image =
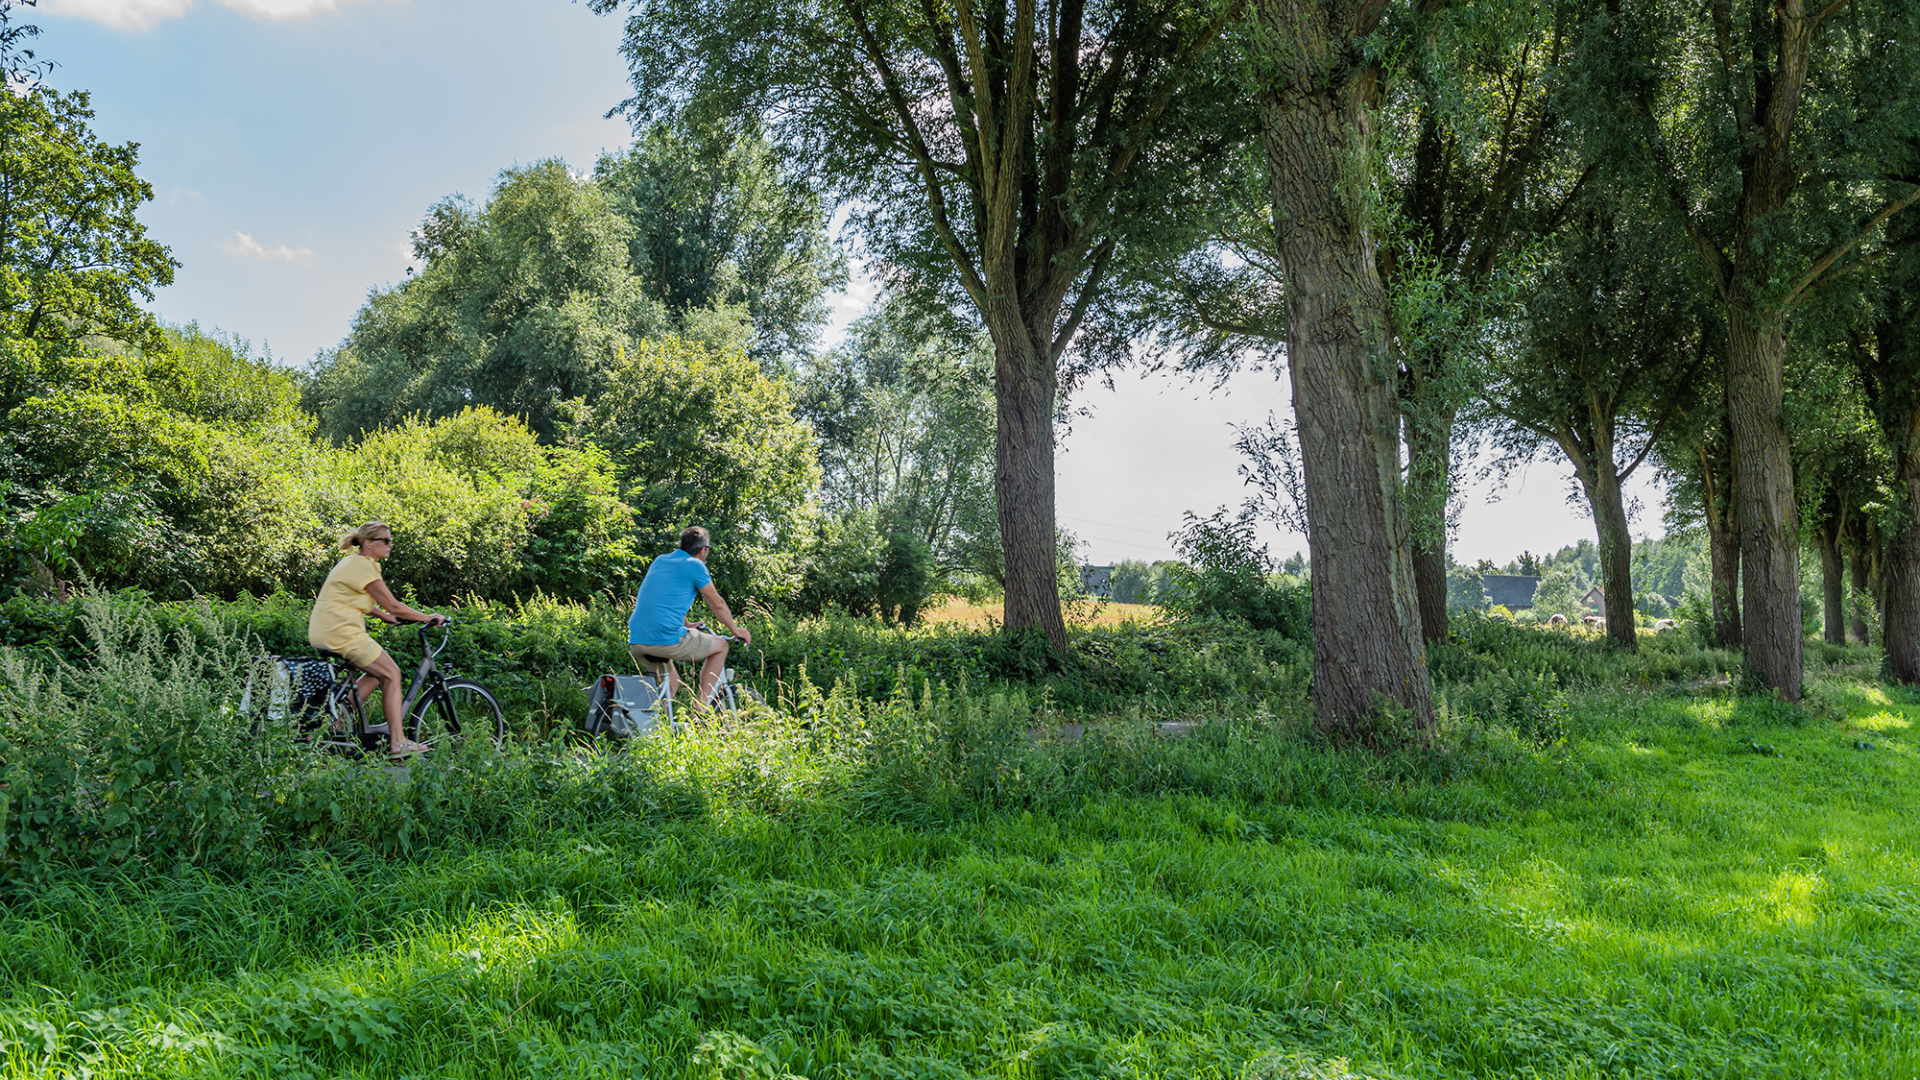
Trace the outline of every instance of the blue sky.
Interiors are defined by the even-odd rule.
[[[625,121],[603,118],[627,93],[617,23],[562,0],[347,0],[332,7],[307,0],[254,0],[237,8],[209,0],[45,0],[29,16],[41,26],[40,52],[60,64],[49,81],[60,88],[91,91],[102,137],[141,143],[141,171],[156,190],[143,218],[183,266],[154,306],[165,319],[221,326],[297,364],[339,341],[368,290],[404,274],[409,233],[431,203],[454,192],[482,199],[501,168],[557,156],[581,170],[629,138]],[[273,19],[253,12],[305,8],[312,12]]]
[[[142,217],[183,266],[152,307],[164,319],[224,329],[297,366],[341,340],[368,291],[400,279],[409,263],[409,234],[433,201],[457,192],[482,200],[501,169],[557,156],[579,171],[631,137],[625,121],[604,115],[627,95],[626,68],[617,51],[622,23],[565,0],[43,0],[23,15],[43,29],[36,48],[58,63],[51,84],[91,92],[101,137],[141,143],[141,173],[156,190]],[[1092,561],[1165,557],[1182,512],[1240,503],[1232,427],[1286,411],[1286,383],[1267,374],[1245,374],[1217,392],[1163,376],[1121,373],[1113,390],[1089,388],[1076,403],[1091,413],[1076,421],[1059,454],[1059,514]],[[1568,472],[1557,464],[1534,466],[1497,499],[1485,482],[1466,491],[1454,551],[1463,561],[1548,551],[1594,534],[1588,517],[1566,502]],[[836,303],[836,332],[872,298],[871,284],[859,277]],[[1634,533],[1659,533],[1659,497],[1642,478],[1628,490],[1646,503]],[[1281,557],[1305,546],[1304,538],[1269,532],[1268,541]]]

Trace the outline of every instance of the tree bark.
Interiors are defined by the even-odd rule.
[[[1740,539],[1737,530],[1728,528],[1717,530],[1709,527],[1709,546],[1711,578],[1711,601],[1713,613],[1713,644],[1723,648],[1739,648],[1743,642],[1739,603],[1740,557]]]
[[[1841,537],[1844,521],[1843,516],[1835,515],[1827,518],[1815,533],[1815,543],[1821,559],[1823,603],[1823,629],[1825,643],[1845,645],[1846,641],[1846,616],[1844,563],[1841,548]]]
[[[1710,600],[1713,618],[1711,641],[1718,648],[1739,648],[1742,638],[1739,608],[1739,567],[1740,545],[1737,505],[1728,486],[1729,478],[1716,452],[1704,441],[1694,448],[1701,471],[1702,510],[1709,537],[1710,574]]]
[[[1379,724],[1384,707],[1402,711],[1419,733],[1432,729],[1433,711],[1401,484],[1399,422],[1386,295],[1379,279],[1365,203],[1378,74],[1372,66],[1354,63],[1358,39],[1376,27],[1383,6],[1346,0],[1259,0],[1259,45],[1269,72],[1257,106],[1275,215],[1277,252],[1286,282],[1288,363],[1300,436],[1311,558],[1316,724],[1341,741],[1376,743],[1397,737]]]
[[[1887,677],[1909,685],[1920,685],[1920,401],[1913,406],[1903,440],[1896,431],[1895,450],[1897,454],[1896,484],[1906,506],[1900,528],[1888,548],[1882,570],[1882,639]]]
[[[1856,527],[1847,560],[1850,580],[1850,592],[1851,626],[1854,639],[1861,644],[1871,644],[1871,635],[1867,615],[1867,603],[1873,595],[1869,565],[1869,557],[1866,547],[1868,540],[1864,529]]]
[[[1041,629],[1056,654],[1065,654],[1067,639],[1059,597],[1056,528],[1054,410],[1057,391],[1057,371],[1044,346],[1036,349],[1024,326],[991,326],[996,348],[995,387],[997,421],[996,456],[996,507],[1003,548],[1005,573],[1004,618],[1008,632],[1034,627]]]
[[[1631,572],[1631,539],[1620,482],[1615,474],[1610,446],[1595,454],[1592,468],[1582,478],[1594,517],[1598,539],[1608,636],[1628,651],[1637,651],[1638,644]]]
[[[1411,420],[1406,426],[1410,484],[1415,490],[1411,501],[1422,508],[1421,513],[1432,517],[1416,528],[1411,557],[1422,635],[1427,644],[1445,641],[1449,635],[1447,563],[1447,533],[1446,508],[1451,476],[1451,414],[1434,421],[1440,426],[1429,432]]]
[[[1804,646],[1799,595],[1798,545],[1799,521],[1788,440],[1783,415],[1784,332],[1777,322],[1760,323],[1743,288],[1743,297],[1728,305],[1729,349],[1727,388],[1744,587],[1742,615],[1747,671],[1789,701],[1800,698]]]
[[[1788,441],[1782,410],[1785,304],[1777,279],[1783,276],[1780,222],[1805,166],[1792,144],[1798,110],[1808,81],[1812,36],[1822,16],[1807,12],[1804,0],[1779,0],[1754,7],[1752,32],[1773,38],[1755,44],[1750,86],[1729,78],[1726,89],[1743,137],[1738,162],[1741,179],[1730,254],[1690,222],[1693,240],[1715,281],[1728,325],[1726,387],[1743,575],[1743,628],[1748,673],[1789,701],[1800,698],[1804,644],[1799,603],[1798,518]],[[1724,20],[1726,8],[1716,8],[1716,18]]]

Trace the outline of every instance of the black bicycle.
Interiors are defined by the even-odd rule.
[[[445,631],[437,643],[428,642],[430,623],[417,623],[423,657],[405,699],[405,737],[433,748],[455,744],[470,732],[487,734],[497,747],[505,743],[504,713],[494,696],[476,681],[454,676],[436,662],[452,638],[452,620],[440,623]],[[334,667],[334,685],[327,697],[324,714],[328,724],[316,737],[320,746],[356,752],[373,750],[389,735],[387,722],[369,723],[357,686],[364,673],[340,654],[318,650]]]

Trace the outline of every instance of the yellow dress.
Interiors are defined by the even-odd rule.
[[[375,609],[375,601],[367,590],[370,584],[381,579],[380,564],[365,555],[354,553],[343,557],[330,572],[321,589],[309,620],[309,641],[314,647],[339,653],[362,669],[382,656],[383,649],[365,631],[365,617]]]

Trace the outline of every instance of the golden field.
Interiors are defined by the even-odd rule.
[[[1067,623],[1078,626],[1112,626],[1133,622],[1149,622],[1160,618],[1160,610],[1156,605],[1115,603],[1102,601],[1073,601],[1064,605]],[[1003,605],[998,603],[976,604],[957,598],[951,598],[942,605],[928,609],[921,615],[926,621],[937,623],[960,623],[971,627],[982,628],[1003,622]]]

